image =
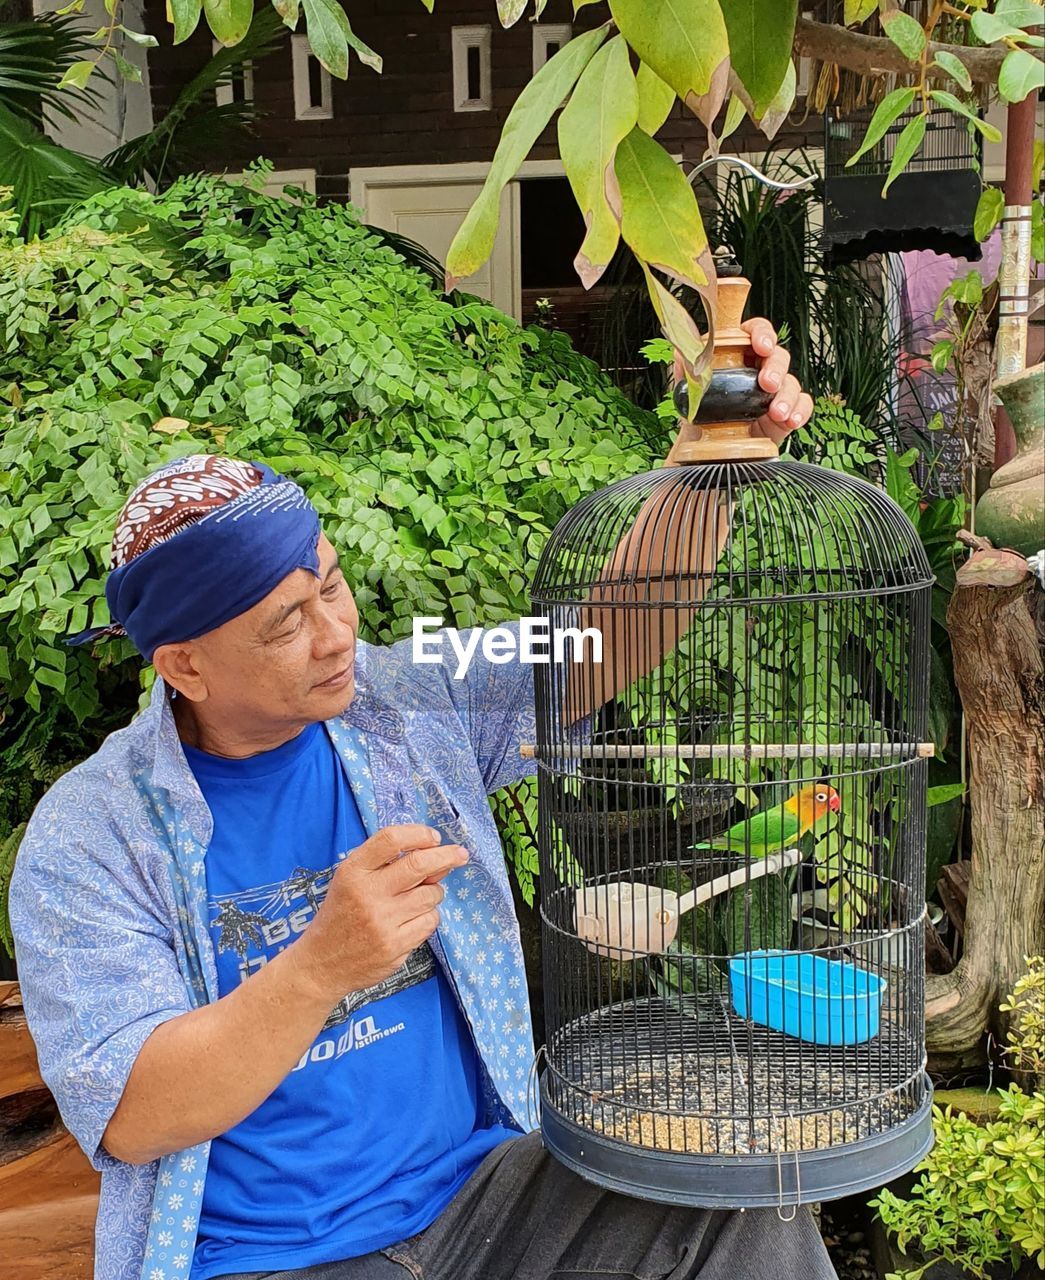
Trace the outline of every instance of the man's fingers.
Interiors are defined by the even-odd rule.
[[[790,419],[797,410],[800,397],[802,393],[797,379],[792,375],[788,374],[783,379],[779,390],[770,405],[767,416],[773,423],[783,426],[790,426]]]
[[[777,344],[777,335],[775,329],[769,321],[761,317],[756,317],[744,322],[740,325],[751,337],[753,348],[756,354],[762,357],[769,356]]]
[[[383,828],[357,848],[351,855],[352,866],[370,869],[376,869],[398,860],[404,851],[429,848],[440,845],[442,835],[434,829],[422,824],[399,824]]]
[[[434,908],[418,916],[402,926],[399,935],[399,945],[405,946],[404,960],[415,949],[430,938],[440,925],[441,919],[439,910]]]
[[[805,425],[813,415],[814,404],[812,398],[808,393],[803,392],[799,395],[797,404],[788,424],[791,430]]]
[[[393,894],[401,894],[428,881],[441,879],[452,870],[468,862],[468,852],[462,845],[442,845],[434,848],[412,850],[384,870],[388,891]]]
[[[398,896],[396,903],[397,910],[401,912],[401,922],[404,926],[419,917],[438,909],[445,897],[445,889],[440,885],[422,884]]]
[[[789,369],[790,361],[790,353],[784,348],[776,346],[762,364],[758,376],[758,381],[761,388],[766,391],[775,392],[779,390],[784,382]]]

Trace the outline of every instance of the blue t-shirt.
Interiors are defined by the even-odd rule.
[[[284,1081],[250,1116],[213,1142],[191,1277],[200,1280],[229,1273],[300,1268],[361,1255],[407,1238],[431,1224],[489,1151],[517,1131],[484,1123],[480,1065],[472,1036],[448,983],[426,943],[398,972],[377,987],[352,993],[333,1009],[322,1031]],[[367,837],[350,786],[323,725],[317,723],[275,750],[235,761],[185,747],[186,757],[214,817],[214,834],[206,855],[209,921],[216,952],[219,990],[223,996],[285,948],[307,927],[325,894],[335,866]]]

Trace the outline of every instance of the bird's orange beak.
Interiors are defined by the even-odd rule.
[[[832,791],[831,795],[828,802],[828,807],[831,812],[839,812],[841,808],[841,803],[840,798],[837,792]]]

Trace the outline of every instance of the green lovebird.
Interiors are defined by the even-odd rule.
[[[723,850],[763,857],[794,845],[800,837],[813,828],[830,813],[840,811],[840,798],[832,787],[822,784],[804,786],[782,803],[772,808],[758,811],[733,826],[722,834],[691,848],[698,849]]]

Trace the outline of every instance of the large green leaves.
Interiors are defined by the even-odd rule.
[[[901,10],[893,10],[883,14],[881,20],[883,29],[889,38],[905,57],[912,61],[918,60],[922,55],[926,41],[925,33],[921,25],[915,18]]]
[[[798,5],[796,0],[720,0],[728,33],[730,62],[734,71],[749,95],[756,120],[763,115],[782,85],[790,62]]]
[[[946,90],[930,90],[930,97],[939,105],[966,119],[990,142],[1000,142],[1002,136],[997,127],[981,119],[975,109]]]
[[[999,75],[998,86],[999,92],[1006,101],[1013,103],[1021,102],[1030,94],[1039,92],[1045,85],[1045,65],[1031,53],[1022,49],[1015,49],[1005,56]]]
[[[843,20],[846,26],[853,25],[863,21],[878,9],[878,0],[844,0]]]
[[[885,197],[890,187],[919,149],[924,139],[927,125],[927,117],[921,114],[912,118],[898,136],[894,153],[881,195]]]
[[[988,186],[981,192],[974,215],[973,230],[975,238],[981,242],[988,238],[1001,220],[1004,209],[1004,195],[1000,188]]]
[[[610,0],[610,9],[617,26],[639,58],[660,76],[691,109],[700,114],[700,100],[712,90],[716,72],[721,73],[729,55],[728,34],[718,0],[659,0],[654,5],[645,0]]]
[[[789,59],[781,85],[758,122],[759,127],[768,139],[772,139],[786,119],[794,103],[797,91],[797,75],[794,62]]]
[[[638,110],[638,97],[635,77],[631,69],[627,45],[621,36],[614,37],[595,54],[581,76],[567,106],[560,115],[558,129],[560,156],[588,230],[574,264],[586,289],[600,278],[618,246],[620,232],[618,223],[619,201],[613,164],[618,145],[635,127]]]
[[[913,104],[917,89],[912,87],[893,90],[882,99],[873,115],[861,146],[846,162],[846,167],[851,166],[879,142],[896,119]]]
[[[522,91],[508,116],[481,192],[454,238],[447,255],[447,288],[453,288],[456,282],[474,273],[488,258],[492,250],[498,224],[501,191],[514,175],[541,133],[607,36],[609,30],[604,26],[584,33],[569,42],[544,65]]]
[[[174,44],[182,42],[192,35],[198,24],[202,8],[202,0],[167,0],[167,12],[168,20],[172,22],[174,27]]]
[[[203,0],[203,7],[209,25],[216,39],[226,47],[235,45],[243,38],[250,26],[254,10],[253,0]]]
[[[972,81],[968,70],[958,57],[952,53],[938,49],[934,55],[934,63],[945,71],[956,81],[961,88],[967,92],[972,92]]]
[[[668,85],[645,63],[640,63],[636,77],[638,96],[638,125],[652,138],[664,124],[676,99],[675,91]]]
[[[508,28],[515,24],[526,9],[528,0],[497,0],[497,10],[499,18],[503,27]]]
[[[617,148],[615,168],[620,188],[622,213],[621,230],[625,240],[639,258],[696,289],[708,282],[699,260],[707,242],[692,186],[676,163],[666,151],[640,129],[634,128]]]
[[[348,38],[350,31],[348,20],[338,0],[302,0],[310,46],[315,56],[333,77],[343,79],[348,76]]]

